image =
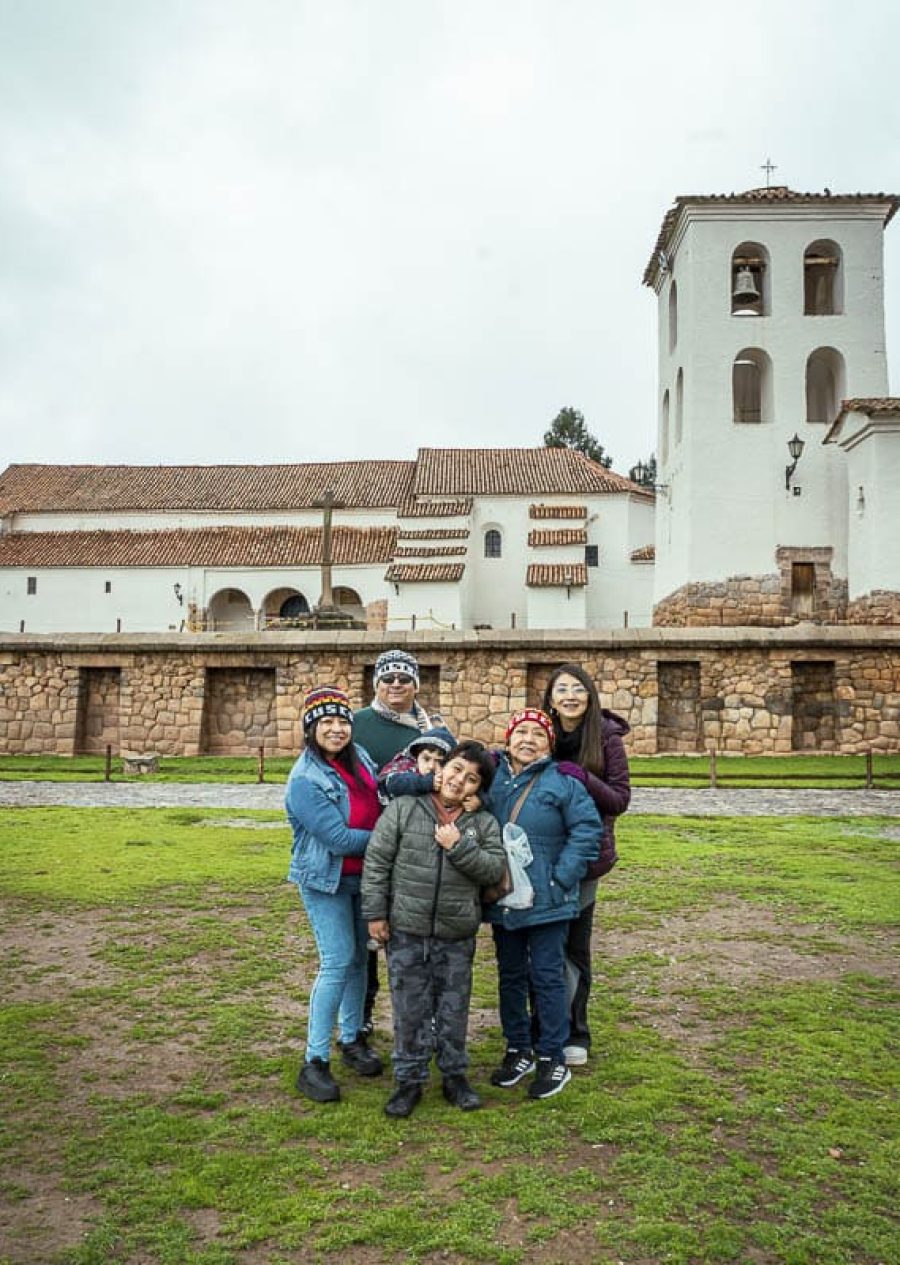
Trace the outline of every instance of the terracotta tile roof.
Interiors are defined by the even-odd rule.
[[[667,252],[676,224],[684,208],[690,205],[706,205],[723,204],[731,206],[786,203],[799,204],[815,204],[827,206],[845,206],[868,202],[881,202],[887,204],[884,221],[886,227],[900,206],[900,196],[880,192],[851,194],[803,193],[794,191],[785,186],[776,186],[769,188],[758,188],[736,194],[698,195],[679,196],[664,216],[657,241],[643,275],[643,284],[653,286],[659,274],[660,252]]]
[[[557,519],[586,519],[588,514],[587,506],[579,505],[548,505],[542,503],[529,505],[529,517],[536,520]]]
[[[630,559],[633,562],[644,562],[655,561],[655,545],[647,545],[631,552]]]
[[[468,528],[433,528],[429,529],[406,529],[398,530],[397,541],[424,540],[434,540],[467,539],[470,534]]]
[[[606,469],[581,454],[565,448],[540,447],[515,449],[419,449],[413,490],[417,496],[430,497],[456,494],[533,496],[537,494],[571,494],[631,492],[638,486],[623,476]]]
[[[472,498],[458,498],[450,501],[435,501],[431,500],[411,501],[399,509],[399,518],[444,517],[457,517],[470,515],[472,507]]]
[[[841,409],[838,417],[843,418],[848,412],[860,412],[872,415],[894,414],[900,411],[900,397],[869,397],[865,398],[852,398],[841,401]]]
[[[583,545],[587,543],[587,534],[586,529],[570,529],[532,530],[528,536],[528,547],[539,547],[575,545]]]
[[[530,587],[584,587],[587,583],[587,569],[585,564],[554,564],[530,564],[527,569],[526,585]]]
[[[321,528],[269,527],[225,527],[182,530],[132,531],[14,532],[0,536],[0,567],[154,567],[227,566],[235,567],[318,566],[321,556]],[[335,527],[332,534],[332,557],[336,565],[361,565],[391,562],[397,534],[393,528],[358,528]]]
[[[352,508],[395,508],[408,501],[415,467],[413,462],[393,461],[353,462],[258,466],[83,466],[11,465],[0,476],[0,512],[139,510],[244,510],[307,509],[331,487],[337,500]]]
[[[447,545],[443,546],[412,546],[406,547],[398,545],[395,549],[394,558],[412,558],[464,556],[468,553],[468,547]]]
[[[465,568],[465,564],[446,564],[430,563],[421,565],[411,564],[397,564],[389,567],[384,577],[386,581],[397,583],[404,582],[408,583],[421,582],[458,582],[462,577]]]

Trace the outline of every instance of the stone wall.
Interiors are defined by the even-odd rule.
[[[900,593],[886,590],[877,590],[852,600],[847,607],[847,622],[851,624],[884,626],[895,625],[900,626]]]
[[[596,681],[603,705],[621,714],[632,726],[627,745],[633,753],[710,749],[746,754],[789,753],[794,750],[900,751],[900,628],[802,626],[797,628],[619,629],[603,632],[422,632],[404,635],[372,632],[70,636],[7,636],[0,645],[0,750],[11,753],[74,752],[80,715],[102,715],[101,730],[111,733],[111,689],[98,713],[98,682],[119,679],[117,728],[122,748],[166,754],[247,753],[263,742],[268,754],[295,754],[302,745],[300,705],[311,686],[331,681],[346,690],[357,707],[371,700],[371,670],[381,650],[400,643],[416,654],[422,667],[422,697],[429,709],[439,709],[456,734],[500,743],[510,711],[539,701],[551,669],[565,660],[580,662]]]

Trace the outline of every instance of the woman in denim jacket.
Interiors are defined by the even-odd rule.
[[[377,794],[375,768],[364,749],[353,744],[351,734],[352,711],[346,694],[332,686],[314,689],[304,700],[302,714],[305,748],[288,777],[285,803],[294,838],[288,880],[297,884],[316,942],[321,965],[310,995],[306,1058],[297,1080],[298,1091],[317,1102],[338,1101],[341,1092],[331,1073],[329,1057],[333,1030],[337,1021],[342,1061],[362,1076],[380,1075],[383,1063],[367,1045],[362,1029],[367,963],[367,930],[361,914],[360,887],[364,853],[380,810]]]
[[[531,908],[514,909],[499,903],[487,906],[485,916],[492,925],[498,966],[500,1019],[508,1049],[502,1064],[490,1077],[494,1085],[511,1088],[536,1069],[528,1097],[542,1099],[560,1092],[572,1077],[562,1053],[569,1037],[569,1011],[566,988],[564,947],[569,922],[579,914],[579,887],[590,863],[598,857],[603,828],[597,809],[580,782],[562,774],[551,758],[554,736],[552,719],[538,709],[526,709],[511,716],[506,732],[507,750],[499,755],[497,772],[484,804],[503,826],[512,819],[526,832],[534,859],[526,868],[535,893]],[[529,985],[532,989],[539,1032],[532,1049]]]

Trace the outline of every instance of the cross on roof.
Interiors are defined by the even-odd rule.
[[[768,156],[766,162],[767,163],[761,165],[761,169],[766,172],[766,185],[767,189],[771,187],[771,174],[777,169],[777,165],[773,164]]]

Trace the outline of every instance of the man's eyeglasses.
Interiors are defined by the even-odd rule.
[[[413,678],[405,674],[388,674],[379,678],[380,682],[389,685],[397,684],[404,685],[409,685],[413,683]]]
[[[565,684],[560,685],[558,684],[553,686],[552,693],[553,697],[559,697],[570,696],[576,698],[582,698],[587,697],[589,692],[587,688],[579,684],[570,686]]]

